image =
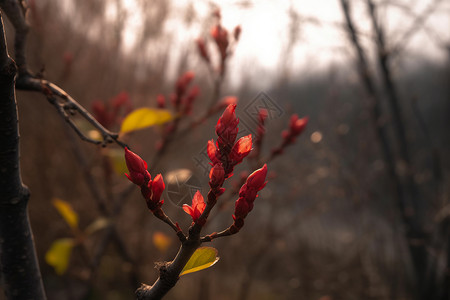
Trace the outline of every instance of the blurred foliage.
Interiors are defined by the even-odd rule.
[[[410,299],[413,282],[408,264],[402,226],[385,172],[386,168],[369,118],[371,101],[366,98],[350,61],[317,71],[312,68],[320,62],[320,57],[306,58],[312,67],[294,72],[291,68],[293,45],[302,46],[303,40],[292,41],[283,46],[283,63],[270,86],[263,89],[282,110],[280,114],[269,117],[263,154],[268,155],[271,147],[280,141],[279,132],[284,128],[291,113],[310,116],[310,122],[305,133],[294,147],[287,149],[284,158],[271,163],[270,169],[276,173],[262,193],[243,231],[232,238],[214,241],[214,247],[220,250],[222,262],[209,271],[196,273],[182,278],[167,299],[195,299],[202,291],[205,299],[351,299]],[[121,1],[35,1],[29,16],[31,29],[28,53],[31,67],[64,88],[89,110],[95,99],[110,99],[126,90],[134,107],[156,107],[156,95],[172,91],[173,78],[189,69],[194,69],[203,96],[212,91],[207,71],[196,51],[194,38],[191,47],[176,48],[178,36],[168,16],[179,19],[207,33],[212,22],[211,17],[201,18],[192,6],[186,11],[176,10],[170,1],[137,1],[138,7],[129,8]],[[72,221],[94,237],[85,241],[89,247],[97,244],[96,228],[105,229],[109,221],[101,218],[86,179],[87,170],[94,176],[107,208],[113,210],[117,195],[128,187],[124,173],[124,161],[119,148],[99,149],[78,140],[40,95],[18,92],[21,138],[23,181],[31,188],[30,215],[45,285],[50,299],[110,299],[131,299],[135,287],[128,281],[133,266],[120,258],[118,247],[109,244],[88,294],[85,283],[87,268],[73,240],[68,238],[68,227],[55,210],[49,210],[53,198],[67,199],[78,214],[78,221]],[[430,226],[434,225],[435,217],[448,202],[449,165],[450,138],[446,130],[450,125],[450,62],[436,62],[418,53],[409,52],[393,61],[394,76],[402,97],[401,105],[408,127],[407,135],[412,147],[415,178],[420,187],[424,215]],[[139,280],[147,283],[155,279],[154,262],[173,259],[177,249],[164,238],[167,228],[148,213],[135,191],[125,202],[117,219],[118,231],[137,264]],[[197,131],[178,137],[177,144],[167,150],[167,155],[153,169],[164,174],[184,168],[207,190],[207,180],[193,158],[200,154],[208,139],[214,138],[215,117],[200,126]],[[222,94],[238,94],[238,113],[241,129],[254,130],[249,112],[261,88],[260,80],[270,71],[260,68],[250,60],[240,66],[230,65],[230,78],[241,72],[241,86],[232,91],[227,80]],[[127,140],[145,160],[153,156],[160,133],[159,125],[127,134]],[[230,223],[235,199],[223,200],[208,222],[208,229],[217,230]],[[182,226],[188,226],[192,220],[164,196],[167,213]],[[437,183],[432,157],[433,150],[441,154],[442,179]],[[290,37],[302,39],[301,10],[292,22],[299,26],[299,32],[290,32]],[[348,49],[321,49],[342,56],[350,57]],[[202,108],[207,98],[202,96],[194,108],[193,115]],[[235,6],[251,10],[254,1],[245,1]],[[145,26],[125,28],[124,23],[141,21]],[[366,48],[371,48],[370,35],[363,33]],[[261,76],[248,76],[247,70],[258,70]],[[388,124],[391,116],[386,114],[379,124]],[[247,168],[243,166],[235,171],[235,179]],[[426,131],[419,122],[417,110],[426,125]],[[129,37],[139,41],[132,46]],[[78,158],[79,152],[86,159],[82,162]],[[65,209],[66,218],[72,214]],[[246,39],[244,26],[242,40]]]
[[[161,109],[140,108],[140,109],[135,110],[126,116],[121,125],[120,132],[123,134],[142,129],[157,125],[162,125],[172,120],[174,118],[169,111]]]

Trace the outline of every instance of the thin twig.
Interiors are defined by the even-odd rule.
[[[181,243],[186,242],[187,238],[179,226],[170,219],[171,218],[167,216],[161,208],[158,209],[153,212],[153,213],[156,217],[164,222],[170,226],[176,233]]]
[[[5,13],[13,25],[15,30],[14,54],[16,63],[18,68],[18,76],[16,80],[16,88],[20,90],[37,91],[43,93],[48,97],[51,95],[56,96],[61,102],[49,98],[50,103],[52,103],[61,115],[83,140],[97,145],[101,144],[104,146],[109,143],[115,142],[122,147],[126,147],[126,144],[118,140],[118,134],[110,131],[103,127],[88,111],[61,88],[54,84],[48,81],[34,77],[28,69],[26,57],[26,43],[29,27],[25,19],[26,10],[20,1],[14,0],[1,0],[0,7]],[[65,113],[66,111],[72,113],[77,112],[101,133],[103,140],[102,142],[94,140],[84,135],[70,118],[69,114]],[[62,104],[63,110],[58,106]]]
[[[439,5],[442,0],[435,0],[429,4],[427,8],[419,15],[417,15],[412,25],[402,36],[395,44],[392,48],[391,53],[392,58],[398,56],[404,49],[408,43],[412,38],[419,30],[423,28],[429,16],[439,9]],[[409,6],[403,9],[407,11],[409,10]]]
[[[231,232],[230,227],[218,233],[215,232],[211,234],[200,238],[201,243],[206,242],[210,242],[215,239],[222,237],[229,236],[234,234],[238,232]]]
[[[127,145],[119,140],[119,134],[110,131],[104,127],[81,105],[61,88],[49,81],[35,78],[30,75],[25,75],[23,76],[19,76],[16,82],[16,88],[18,89],[30,91],[37,91],[46,95],[50,102],[66,120],[82,139],[93,144],[105,144],[115,142],[124,149]],[[75,123],[71,119],[67,112],[68,112],[72,115],[76,112],[93,126],[102,135],[103,141],[94,140],[86,136],[80,131]]]

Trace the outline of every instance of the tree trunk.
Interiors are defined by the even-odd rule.
[[[30,194],[27,187],[23,185],[20,174],[19,153],[19,138],[17,108],[15,98],[15,78],[17,71],[16,63],[8,56],[2,18],[0,12],[0,269],[2,282],[4,286],[7,299],[17,299],[23,300],[30,299],[39,300],[46,299],[43,287],[27,211],[27,206]]]

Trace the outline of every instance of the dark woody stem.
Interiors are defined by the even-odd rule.
[[[215,232],[209,235],[203,237],[202,236],[200,240],[203,244],[203,242],[210,242],[215,239],[222,237],[229,236],[237,233],[239,232],[238,228],[237,230],[233,230],[232,228],[233,226],[236,228],[234,225],[231,225],[230,227],[218,233]]]
[[[158,208],[153,211],[152,211],[154,215],[155,216],[170,226],[176,233],[179,239],[182,243],[186,241],[187,238],[179,226],[172,221],[164,212],[161,208]]]

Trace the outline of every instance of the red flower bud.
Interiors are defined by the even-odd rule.
[[[152,202],[157,203],[161,202],[160,201],[161,196],[165,188],[165,186],[162,175],[160,174],[158,174],[154,179],[151,186],[152,194]]]
[[[149,182],[151,177],[147,169],[147,163],[143,159],[133,152],[126,148],[125,149],[125,156],[126,164],[130,174],[125,174],[128,178],[131,181],[135,184],[140,186],[145,185]]]
[[[289,125],[290,132],[291,130],[292,135],[296,136],[302,133],[304,129],[305,129],[308,122],[308,117],[305,117],[301,119],[300,120],[296,114],[294,114],[293,116],[292,114]]]
[[[194,196],[192,200],[192,206],[190,206],[186,204],[183,205],[183,209],[187,214],[191,215],[192,218],[194,222],[198,222],[197,221],[203,212],[206,206],[204,199],[202,195],[199,191],[197,191]]]
[[[212,38],[213,36],[213,39],[217,41],[219,38],[219,36],[220,26],[218,25],[211,27],[210,34]]]
[[[210,63],[210,58],[208,53],[206,47],[204,39],[200,37],[196,40],[198,49],[199,52],[201,57],[208,63]]]
[[[249,212],[253,209],[254,201],[257,196],[257,192],[261,190],[266,184],[265,180],[267,173],[267,165],[265,164],[262,168],[255,171],[248,177],[245,184],[241,188],[239,192],[239,197],[235,204],[234,219],[242,219],[246,217]]]
[[[241,163],[244,158],[249,154],[252,148],[252,135],[248,135],[241,138],[236,142],[231,151],[230,155],[230,159],[233,165],[235,165]]]
[[[266,185],[265,181],[267,173],[267,166],[265,163],[264,166],[250,174],[246,181],[246,185],[250,188],[254,189],[257,191],[261,190]]]
[[[157,95],[157,107],[160,108],[165,108],[166,104],[165,96],[161,94]]]
[[[187,87],[191,82],[194,78],[195,76],[194,72],[190,71],[188,71],[181,75],[177,81],[175,89],[176,89],[176,93],[178,97],[184,94],[185,91]]]
[[[219,146],[227,147],[231,148],[227,151],[230,151],[233,144],[234,144],[237,134],[238,130],[237,126],[239,122],[239,120],[236,116],[235,112],[236,104],[230,104],[225,110],[221,117],[219,119],[216,126],[216,133],[219,138],[218,142]]]
[[[200,88],[196,85],[191,88],[187,96],[184,101],[185,103],[184,113],[186,114],[190,114],[191,113],[194,100],[197,98],[200,93]]]
[[[215,188],[220,187],[222,186],[225,179],[225,171],[222,164],[220,163],[216,164],[215,164],[213,168],[211,170],[209,175],[210,179],[210,180],[209,184],[211,188]]]
[[[268,116],[268,112],[267,110],[262,108],[262,109],[259,110],[259,115],[258,113],[259,121],[260,123],[264,123],[264,122]]]
[[[234,214],[235,218],[245,218],[250,211],[249,204],[244,198],[240,198],[236,201],[235,206],[235,210]]]
[[[226,59],[227,53],[226,53],[229,43],[228,38],[228,34],[227,30],[218,25],[212,27],[210,33],[213,38],[215,41],[220,53],[222,60]]]
[[[235,112],[236,106],[236,104],[230,104],[225,110],[222,115],[219,119],[217,126],[219,126],[219,124],[222,124],[222,126],[226,126],[225,127],[234,122],[235,122],[236,116]]]
[[[220,162],[220,155],[214,142],[214,140],[209,140],[207,146],[207,152],[208,156],[214,165]]]

